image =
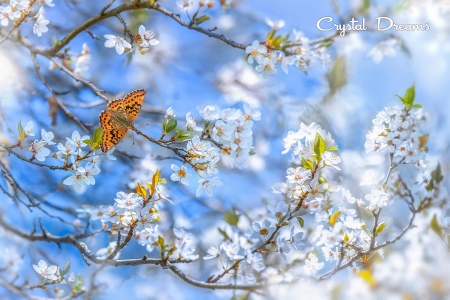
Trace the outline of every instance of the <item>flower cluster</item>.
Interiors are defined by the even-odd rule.
[[[99,218],[102,223],[111,223],[115,226],[125,225],[126,226],[134,226],[136,231],[146,230],[152,233],[154,229],[152,224],[159,219],[158,211],[156,206],[147,206],[142,196],[135,193],[118,192],[115,199],[115,203],[112,205],[101,206],[99,211],[95,219]]]
[[[294,41],[289,41],[285,40],[280,42],[282,36],[274,37],[276,31],[283,27],[284,22],[279,22],[275,23],[269,20],[268,24],[273,28],[267,40],[262,43],[256,40],[250,45],[245,50],[248,56],[247,60],[249,64],[257,63],[255,70],[261,74],[263,78],[266,78],[277,73],[277,64],[280,64],[283,71],[287,74],[289,65],[293,65],[301,71],[307,73],[308,68],[315,60],[319,60],[325,64],[329,63],[331,57],[326,52],[325,48],[319,48],[316,50],[312,50],[308,39],[300,32],[294,30]],[[290,51],[286,50],[288,45]]]
[[[216,177],[206,179],[205,176],[213,176],[218,174],[219,170],[217,165],[221,156],[227,156],[232,167],[245,168],[248,166],[248,161],[253,145],[252,129],[253,121],[260,120],[261,112],[252,109],[246,104],[244,107],[245,113],[238,109],[230,108],[222,110],[218,107],[214,105],[209,105],[202,107],[198,107],[199,112],[204,122],[203,128],[198,126],[196,121],[189,111],[186,116],[186,130],[177,129],[177,138],[184,139],[192,138],[188,140],[184,158],[194,169],[200,177],[199,184],[196,193],[197,197],[201,195],[204,191],[208,196],[212,196],[214,187],[222,186],[222,182]],[[189,174],[186,167],[173,164],[171,167],[174,172],[170,178],[187,186],[192,179],[192,175]],[[170,107],[167,111],[165,116],[167,120],[163,125],[164,135],[176,128],[177,123],[173,109]],[[200,132],[202,135],[195,135],[195,132]]]
[[[208,260],[218,258],[223,266],[224,259],[223,258],[224,254],[227,259],[226,261],[232,261],[239,264],[239,267],[237,271],[239,276],[245,279],[247,282],[252,283],[256,282],[256,278],[254,272],[260,272],[267,268],[263,262],[263,256],[254,249],[251,244],[246,243],[244,238],[240,236],[237,232],[233,232],[228,228],[224,231],[230,238],[221,243],[218,247],[212,245],[207,251],[207,255],[203,257],[204,260]]]
[[[30,7],[37,1],[30,2],[30,0],[10,0],[10,5],[4,6],[0,6],[0,26],[9,26],[9,20],[12,20],[18,24],[23,23],[21,22],[26,21],[26,17],[32,12],[34,7]],[[47,25],[49,24],[49,20],[45,19],[45,11],[44,7],[41,7],[38,12],[33,18],[37,19],[33,26],[33,33],[40,37],[44,33],[48,31]],[[55,5],[51,2],[54,0],[46,0],[41,2],[51,7]]]
[[[221,151],[222,155],[228,155],[230,160],[231,166],[235,166],[240,169],[248,167],[248,161],[250,153],[253,148],[253,133],[252,129],[254,121],[258,121],[261,119],[261,115],[260,111],[252,109],[249,105],[244,104],[244,113],[240,109],[228,108],[221,111],[219,107],[211,105],[199,108],[200,115],[207,124],[216,121],[207,128],[206,132],[213,140],[221,145]]]
[[[82,136],[75,130],[72,134],[71,138],[66,138],[66,144],[58,143],[57,146],[58,151],[54,153],[51,157],[55,158],[63,162],[63,168],[73,173],[62,182],[66,185],[73,185],[76,191],[81,193],[85,191],[86,185],[95,185],[95,180],[94,176],[100,173],[100,165],[101,159],[91,146],[88,150],[83,148],[88,146],[91,142],[88,135]],[[42,162],[50,155],[51,151],[45,146],[55,145],[53,132],[48,132],[41,128],[41,139],[33,141],[27,148],[32,153],[32,158]],[[21,143],[25,138],[35,135],[35,130],[33,122],[29,121],[23,129],[19,122],[19,128],[20,134],[17,140]],[[113,155],[114,147],[106,155],[111,161],[116,159]],[[81,164],[85,162],[83,166]]]
[[[204,191],[208,196],[212,196],[214,187],[222,186],[222,182],[216,177],[205,179],[205,175],[213,176],[219,172],[217,165],[220,159],[220,155],[224,156],[228,156],[232,167],[245,168],[248,166],[248,161],[253,145],[252,130],[253,122],[260,120],[260,111],[252,110],[248,105],[244,105],[245,113],[238,109],[230,108],[222,110],[218,107],[214,105],[203,106],[198,108],[200,114],[204,122],[204,129],[198,126],[195,120],[189,112],[186,116],[186,128],[187,132],[192,132],[191,136],[196,132],[201,132],[201,136],[195,135],[188,141],[186,149],[186,159],[194,168],[200,176],[199,185],[196,192],[197,197],[201,195]],[[174,172],[170,178],[174,181],[178,181],[187,186],[193,175],[188,173],[185,166],[179,167],[172,164],[172,169]],[[166,114],[167,123],[164,126],[168,128],[172,122],[176,126],[173,109],[169,108]]]
[[[137,34],[133,37],[135,42],[139,45],[141,54],[145,54],[150,48],[150,46],[154,46],[160,43],[154,38],[155,34],[152,30],[148,30],[142,25],[141,25]],[[116,52],[120,55],[125,52],[129,52],[133,50],[133,46],[127,41],[121,37],[109,34],[105,34],[104,36],[106,39],[104,46],[108,48],[115,48]]]
[[[423,162],[425,158],[424,149],[419,135],[418,128],[424,121],[424,117],[421,110],[408,110],[402,105],[395,105],[385,108],[377,114],[372,122],[374,127],[367,133],[365,145],[366,152],[374,152],[378,151],[391,153],[395,157],[399,157],[403,163],[415,163],[419,165]]]
[[[39,140],[34,140],[31,144],[28,149],[32,153],[32,157],[38,160],[39,161],[45,161],[45,157],[46,157],[50,154],[50,150],[44,146],[56,144],[52,141],[55,135],[51,132],[46,132],[43,128],[41,131],[41,139]],[[27,136],[34,136],[34,126],[32,122],[28,122],[25,128],[25,132],[27,133]]]
[[[323,194],[328,190],[328,184],[315,175],[317,171],[329,166],[339,170],[336,165],[340,163],[341,159],[334,152],[338,149],[330,134],[321,128],[321,126],[313,122],[309,125],[301,123],[300,128],[297,132],[289,131],[287,136],[284,140],[284,144],[285,150],[281,153],[284,154],[292,150],[292,160],[295,166],[287,169],[286,181],[273,187],[273,193],[282,194],[288,202],[300,203],[311,211],[315,211],[320,210],[325,200]]]

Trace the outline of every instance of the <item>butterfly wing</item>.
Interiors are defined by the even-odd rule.
[[[135,121],[140,111],[146,95],[146,91],[143,89],[139,89],[130,93],[123,98],[123,100],[122,104],[128,116],[128,117],[132,123]]]
[[[124,128],[118,128],[116,129],[112,129],[104,130],[103,133],[103,137],[100,146],[103,152],[107,152],[110,150],[120,142],[126,134],[128,129]]]
[[[127,95],[122,99],[115,100],[109,103],[107,109],[102,111],[99,117],[100,125],[103,131],[102,141],[100,146],[103,152],[107,152],[121,141],[127,132],[127,127],[129,127],[128,120],[133,124],[139,113],[146,94],[146,90],[140,89],[132,92]]]
[[[124,113],[126,110],[124,106],[124,99],[122,98],[120,99],[119,99],[112,101],[108,104],[107,109],[110,110]]]
[[[110,111],[107,109],[106,109],[102,111],[99,117],[99,121],[100,125],[104,132],[105,131],[111,129],[117,128],[117,124],[111,116]]]
[[[100,146],[103,152],[107,152],[121,141],[121,139],[125,136],[127,132],[127,128],[125,128],[115,119],[111,115],[111,113],[116,111],[111,110],[110,106],[112,103],[113,109],[117,108],[114,106],[121,105],[117,100],[109,104],[107,109],[102,111],[99,117],[100,125],[103,131],[102,140]]]

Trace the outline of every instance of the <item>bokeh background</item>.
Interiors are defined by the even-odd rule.
[[[217,227],[224,227],[223,211],[235,207],[254,216],[265,210],[265,203],[276,203],[270,186],[283,180],[291,156],[281,154],[284,138],[289,130],[298,130],[300,122],[316,122],[331,133],[339,147],[342,160],[340,173],[334,175],[359,199],[370,191],[359,186],[363,173],[370,169],[382,174],[388,167],[387,157],[366,154],[364,148],[365,136],[377,111],[399,102],[395,94],[402,95],[411,84],[416,86],[416,102],[422,104],[427,120],[424,132],[430,134],[427,157],[431,169],[440,161],[445,175],[449,169],[450,102],[448,98],[450,53],[450,6],[447,1],[326,1],[284,0],[280,1],[242,0],[226,11],[218,3],[208,14],[212,19],[202,25],[211,28],[217,26],[217,31],[238,42],[248,44],[255,40],[264,40],[270,29],[265,19],[284,20],[286,24],[279,32],[288,33],[295,29],[314,39],[329,34],[316,29],[316,21],[325,16],[338,17],[353,14],[369,21],[378,16],[390,16],[398,24],[429,24],[430,31],[384,31],[349,32],[345,37],[337,37],[328,50],[333,61],[324,67],[320,62],[309,68],[307,75],[292,67],[287,75],[280,69],[275,76],[265,80],[247,64],[244,52],[181,26],[171,19],[155,11],[138,11],[121,14],[134,33],[141,24],[154,30],[160,43],[145,55],[135,54],[131,60],[104,46],[104,40],[93,40],[87,32],[82,32],[68,45],[71,51],[80,52],[84,42],[91,49],[91,60],[86,77],[114,99],[140,87],[148,90],[144,107],[136,123],[137,127],[156,137],[160,135],[165,110],[171,106],[181,123],[189,110],[198,120],[197,106],[208,104],[242,109],[245,102],[262,111],[262,119],[254,125],[255,155],[251,156],[249,168],[242,170],[230,168],[225,160],[219,175],[225,186],[216,190],[213,198],[195,197],[195,184],[186,188],[171,184],[174,205],[165,205],[161,228],[183,227],[194,233],[199,243],[197,251],[202,257],[210,246],[221,242]],[[387,250],[385,260],[374,263],[377,284],[373,286],[345,270],[327,281],[316,283],[309,281],[271,287],[264,297],[278,299],[295,295],[317,299],[335,297],[344,299],[378,297],[389,299],[413,299],[428,295],[449,296],[448,250],[428,228],[430,214],[417,218],[418,229],[410,231],[405,239]],[[60,215],[69,223],[78,222],[75,210],[83,205],[111,204],[117,191],[131,191],[137,181],[146,182],[158,167],[168,179],[172,160],[161,158],[172,154],[130,133],[117,148],[139,158],[134,159],[118,154],[118,161],[104,161],[95,186],[90,186],[82,196],[63,184],[66,172],[51,172],[10,157],[6,158],[15,176],[25,186],[47,202],[50,210]],[[13,142],[18,122],[34,121],[38,133],[41,127],[54,132],[56,141],[63,141],[79,128],[59,110],[55,126],[49,116],[48,92],[37,77],[27,49],[8,41],[0,47],[0,139]],[[101,292],[94,299],[121,299],[125,297],[140,299],[230,299],[234,292],[202,290],[188,285],[169,272],[157,267],[106,267],[92,284]],[[28,244],[0,231],[0,262],[5,256],[17,258],[9,273],[19,275],[19,281],[38,282],[38,277],[30,266],[42,258],[60,266],[69,257],[73,271],[87,277],[98,270],[97,266],[86,266],[76,249],[67,245],[60,247],[43,243]],[[33,35],[30,24],[23,25],[22,34],[38,45],[51,46],[56,35],[61,38],[76,25],[100,11],[109,1],[68,1],[56,1],[55,7],[47,9],[46,17],[50,20],[49,31],[39,38]],[[56,90],[69,92],[60,98],[81,121],[96,129],[98,115],[105,107],[90,89],[74,81],[59,70],[50,70],[48,59],[37,57],[44,74]],[[74,227],[36,212],[31,213],[4,195],[0,195],[2,216],[21,228],[31,230],[34,221],[41,215],[44,226],[57,236],[74,232]],[[377,63],[367,54],[381,42],[395,37],[401,45],[395,48],[395,54]],[[181,266],[192,277],[203,279],[220,270],[218,263],[201,261],[193,266]],[[405,225],[408,215],[404,205],[391,206],[387,218],[392,225],[386,237]],[[117,19],[111,18],[89,28],[96,35],[121,34],[124,28]],[[133,242],[122,254],[121,258],[142,257],[146,249]],[[106,235],[88,242],[91,249],[104,248],[110,240]],[[187,19],[185,13],[175,5],[175,1],[157,1],[163,6]],[[0,288],[1,299],[15,298]],[[446,211],[435,211],[445,221]],[[405,169],[405,176],[414,179],[414,174]],[[51,205],[65,210],[52,210]]]

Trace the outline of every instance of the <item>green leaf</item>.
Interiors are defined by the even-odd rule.
[[[319,133],[316,133],[316,135],[314,143],[314,151],[316,155],[317,160],[320,161],[323,153],[325,152],[326,146],[324,139],[321,137]]]
[[[193,134],[195,133],[188,131],[182,131],[181,129],[177,129],[176,131],[177,135],[176,134],[176,139],[179,140],[183,141],[195,135]]]
[[[370,0],[363,0],[363,2],[360,8],[359,7],[359,12],[362,14],[366,14],[368,11],[370,7]]]
[[[439,223],[437,219],[437,217],[435,213],[430,223],[430,226],[433,231],[441,237],[442,237],[442,228]]]
[[[435,170],[431,172],[431,178],[438,184],[442,181],[444,177],[443,178],[441,167],[439,162]]]
[[[219,228],[218,229],[219,233],[225,238],[223,239],[230,240],[231,240],[231,239],[224,230],[223,230]]]
[[[60,272],[62,277],[64,277],[70,270],[70,261],[71,260],[67,259],[63,269]]]
[[[23,127],[21,123],[21,120],[19,120],[18,125],[19,136],[23,136],[25,135]]]
[[[169,119],[167,123],[163,123],[163,129],[165,133],[169,133],[174,130],[177,126],[177,121],[174,119]]]
[[[327,82],[329,87],[329,91],[325,97],[323,102],[328,102],[332,100],[334,95],[344,87],[347,83],[348,75],[348,71],[347,62],[345,56],[338,56],[334,61],[332,68],[327,72],[326,77]]]
[[[90,146],[92,145],[91,140],[85,139],[87,140],[83,140],[83,144],[84,143]]]
[[[135,52],[135,50],[128,52],[126,58],[126,60],[124,66],[126,67],[130,65],[134,56]]]
[[[229,224],[233,226],[237,226],[237,224],[239,220],[239,216],[237,215],[236,214],[234,210],[229,210],[224,213],[224,220]]]
[[[370,287],[374,287],[376,284],[377,283],[375,279],[372,274],[371,270],[370,269],[367,269],[359,271],[355,274],[357,274],[357,276],[364,280]]]
[[[314,165],[312,161],[308,159],[305,159],[302,155],[301,160],[302,158],[302,164],[303,168],[308,169],[313,169]]]
[[[405,104],[405,102],[404,98],[396,94],[395,96],[396,96],[400,99],[403,104]]]
[[[72,289],[73,292],[75,293],[79,292],[82,289],[83,285],[83,279],[81,275],[79,273],[77,279],[77,280],[75,284]]]
[[[338,151],[339,150],[337,146],[335,145],[333,146],[332,146],[326,149],[326,151]]]
[[[60,42],[59,38],[57,37],[59,36],[55,36],[53,43],[53,47],[57,46]]]
[[[407,108],[411,107],[414,102],[415,98],[415,89],[414,85],[407,89],[403,98],[405,102],[405,106],[407,106]]]
[[[164,252],[165,248],[165,240],[162,236],[158,235],[158,239],[157,241],[158,245],[161,250],[161,253]]]
[[[268,34],[266,38],[266,42],[267,41],[271,40],[274,36],[276,32],[276,31],[272,29]]]
[[[333,43],[333,41],[331,40],[326,40],[328,41],[321,42],[318,46],[318,48],[326,48],[330,47]]]
[[[304,222],[303,218],[299,217],[297,217],[297,219],[299,223],[302,228],[304,227]]]
[[[94,134],[92,140],[92,144],[100,144],[102,140],[103,135],[103,131],[101,127],[98,127],[94,132]]]
[[[418,104],[415,104],[411,107],[414,108],[422,108],[422,105]]]
[[[375,236],[376,236],[383,231],[388,223],[389,222],[385,221],[381,223],[377,226],[377,227],[375,231]]]
[[[337,211],[330,216],[329,222],[331,226],[331,227],[335,227],[334,226],[338,219],[341,213],[340,209],[339,211]]]
[[[210,20],[210,17],[206,15],[202,15],[204,16],[201,16],[196,19],[195,20],[195,24],[200,25],[200,24],[209,20]]]

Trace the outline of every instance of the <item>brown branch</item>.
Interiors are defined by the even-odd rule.
[[[74,245],[79,250],[82,255],[94,263],[99,265],[120,266],[134,266],[148,264],[155,265],[159,265],[170,270],[184,281],[192,285],[200,288],[215,289],[244,290],[249,290],[262,289],[267,287],[267,284],[244,285],[222,284],[217,284],[207,283],[193,279],[186,275],[173,264],[178,263],[190,263],[194,261],[190,260],[177,259],[168,261],[161,259],[153,259],[145,257],[138,259],[125,259],[121,260],[107,259],[101,259],[92,254],[86,247],[84,243],[77,241],[80,239],[91,237],[99,233],[104,232],[104,230],[88,233],[75,235],[55,236],[48,233],[39,235],[31,234],[26,233],[16,228],[11,226],[4,221],[4,218],[0,218],[0,226],[6,230],[20,237],[30,241],[41,241],[50,243],[54,243],[58,245],[62,243]]]
[[[75,80],[82,83],[92,89],[96,95],[103,99],[104,101],[108,103],[109,99],[102,93],[104,92],[95,86],[95,85],[79,76],[74,73],[62,64],[57,60],[51,57],[47,57],[54,63],[58,66],[58,68],[67,74]]]
[[[28,294],[23,291],[18,287],[0,278],[0,286],[2,286],[8,290],[10,292],[16,295],[24,298],[30,300],[67,300],[79,297],[80,295],[84,294],[84,290],[76,293],[72,293],[72,294],[65,297],[50,298],[46,297],[42,297],[32,296]]]
[[[36,72],[38,76],[41,80],[42,82],[47,88],[54,97],[55,100],[58,105],[68,117],[74,121],[84,132],[89,133],[88,129],[77,117],[73,115],[69,109],[63,104],[61,100],[58,99],[57,95],[61,93],[56,92],[46,80],[40,69],[36,56],[36,53],[32,52],[31,53],[31,58],[33,62]]]

